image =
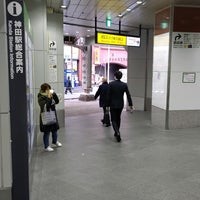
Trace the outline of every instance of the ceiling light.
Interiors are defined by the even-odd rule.
[[[136,3],[138,4],[142,4],[144,2],[141,0],[137,0]]]
[[[137,5],[138,4],[134,3],[133,4],[129,6],[126,10],[129,11],[133,10]]]
[[[68,7],[64,5],[61,5],[62,10],[63,9],[66,9]]]
[[[146,0],[138,0],[136,1],[128,7],[128,8],[118,15],[118,17],[122,18],[123,17],[124,17],[131,12],[132,12],[136,9],[142,5],[145,5],[146,4]]]
[[[87,31],[89,32],[92,31],[88,29]]]

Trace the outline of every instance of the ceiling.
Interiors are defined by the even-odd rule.
[[[155,12],[168,6],[172,4],[181,5],[185,5],[200,6],[200,0],[142,0],[145,2],[139,5],[133,10],[129,12],[125,10],[137,1],[135,0],[47,0],[47,8],[53,12],[63,14],[63,28],[65,36],[73,36],[77,38],[94,36],[95,32],[95,17],[96,15],[97,27],[97,31],[112,32],[119,32],[119,27],[121,28],[121,33],[133,34],[137,31],[140,24],[142,28],[153,28],[154,24],[154,16]],[[106,18],[110,18],[112,21],[111,27],[106,27]],[[118,15],[124,12],[128,12],[121,18]],[[61,9],[61,5],[65,5],[67,7],[65,9]],[[121,20],[121,27],[119,24]]]

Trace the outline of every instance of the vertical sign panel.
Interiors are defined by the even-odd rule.
[[[28,155],[28,149],[27,126],[27,113],[26,82],[26,77],[25,54],[25,49],[24,26],[23,1],[19,0],[11,1],[13,0],[6,0],[7,22],[7,32],[8,54],[9,81],[10,97],[10,105],[11,127],[12,153],[12,169],[13,175],[12,196],[12,200],[29,200],[29,190]]]

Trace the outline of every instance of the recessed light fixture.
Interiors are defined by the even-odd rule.
[[[141,0],[137,0],[136,3],[138,4],[142,4],[144,2]]]
[[[90,35],[87,35],[87,37],[90,37]]]
[[[125,9],[129,12],[132,10],[129,8]]]
[[[92,30],[89,29],[86,31],[90,32]]]
[[[141,0],[137,0],[136,3],[138,4],[142,4],[144,2]]]
[[[65,35],[69,35],[69,33],[65,33]]]
[[[63,9],[66,9],[68,7],[64,5],[61,5],[62,10]]]

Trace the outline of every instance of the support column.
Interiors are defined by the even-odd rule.
[[[61,14],[52,13],[47,14],[46,1],[41,0],[35,1],[30,0],[26,0],[26,3],[30,18],[33,32],[34,59],[34,67],[33,71],[35,75],[34,85],[35,87],[35,110],[34,108],[35,116],[35,121],[37,125],[36,134],[37,132],[37,144],[42,145],[42,134],[39,133],[39,112],[40,112],[37,100],[37,95],[40,89],[40,85],[45,82],[49,83],[58,95],[60,99],[60,102],[57,106],[57,112],[60,128],[64,126],[64,93],[64,86],[63,49],[64,42],[63,41],[63,20]]]
[[[39,134],[39,114],[40,110],[38,105],[37,96],[38,93],[40,89],[40,85],[45,82],[48,82],[45,65],[46,67],[47,65],[47,50],[48,46],[47,31],[47,16],[46,5],[46,1],[40,0],[35,1],[29,0],[25,0],[30,19],[32,28],[33,36],[33,43],[34,65],[32,71],[35,76],[33,86],[34,84],[34,106],[35,104],[34,111],[34,116],[35,116],[34,120],[36,129],[35,128],[36,136],[36,140],[35,138],[36,144],[42,145],[42,134]]]
[[[152,57],[153,40],[152,42],[153,35],[153,31],[152,29],[146,30],[148,29],[142,29],[141,34],[141,47],[127,47],[128,57],[128,71],[127,76],[129,89],[133,99],[133,103],[136,110],[146,111],[150,111],[151,109],[151,102],[152,80]]]
[[[50,83],[50,84],[57,94],[60,100],[59,104],[57,105],[56,106],[58,119],[60,127],[64,127],[65,125],[65,120],[64,99],[64,49],[63,28],[63,15],[61,14],[55,13],[51,13],[47,15],[47,25],[48,43],[47,64],[47,66],[45,66],[46,70],[47,77],[46,81]]]
[[[200,80],[199,77],[200,72],[199,68],[200,58],[199,56],[200,52],[200,21],[198,20],[200,16],[200,7],[172,6],[156,13],[156,22],[154,40],[154,50],[153,73],[152,111],[152,123],[166,129],[196,127],[200,126],[200,121],[199,117],[200,113],[200,109],[199,98],[200,100],[199,85]]]
[[[82,55],[82,72],[83,86],[84,90],[88,93],[92,90],[91,78],[92,70],[92,44],[94,44],[94,38],[90,39],[87,39],[86,42],[86,46],[84,48]]]
[[[92,91],[92,84],[91,80],[92,70],[92,45],[94,42],[94,38],[90,39],[87,39],[85,46],[82,52],[82,84],[85,94],[81,94],[79,98],[79,100],[88,101],[94,100],[94,95],[89,93]]]

